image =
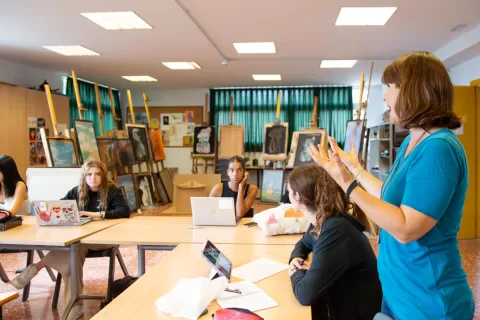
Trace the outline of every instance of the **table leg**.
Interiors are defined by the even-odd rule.
[[[78,258],[79,242],[70,244],[70,266],[71,288],[71,296],[70,300],[68,304],[65,308],[64,312],[62,316],[62,320],[67,319],[69,313],[78,299],[79,295],[79,288],[78,277],[79,279],[78,272],[79,274],[78,265]]]
[[[145,272],[145,250],[143,246],[142,245],[138,245],[138,277],[141,277]]]

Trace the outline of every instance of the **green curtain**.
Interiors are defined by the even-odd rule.
[[[230,96],[234,97],[234,125],[245,125],[245,151],[250,152],[262,152],[264,140],[264,124],[275,121],[277,98],[279,90],[282,95],[280,121],[289,123],[289,149],[292,133],[308,126],[311,120],[314,101],[314,96],[324,89],[337,89],[337,94],[327,96],[336,99],[331,101],[324,97],[318,110],[331,110],[329,118],[336,121],[321,122],[320,126],[328,129],[339,142],[343,142],[345,134],[346,121],[352,119],[352,87],[329,87],[323,88],[313,87],[295,88],[263,88],[241,89],[210,89],[210,123],[215,126],[229,124],[230,104]],[[350,118],[339,124],[341,117],[337,115],[330,115],[338,112],[337,108],[344,108],[349,101]],[[344,91],[342,97],[350,94],[349,100],[338,102],[337,95]]]
[[[96,100],[94,84],[79,80],[78,82],[80,97],[83,107],[87,109],[83,113],[84,120],[89,120],[93,121],[96,135],[101,136]],[[104,136],[106,132],[114,129],[114,122],[111,110],[111,106],[108,88],[99,85],[99,93],[101,106],[103,113]],[[77,104],[73,82],[73,78],[69,77],[67,79],[66,94],[70,99],[70,127],[73,127],[73,119],[79,119]],[[115,110],[117,117],[121,118],[120,98],[119,91],[115,89],[112,89],[115,105]],[[118,128],[122,128],[122,120],[117,121]]]

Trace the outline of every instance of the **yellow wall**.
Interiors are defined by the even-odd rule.
[[[459,239],[464,239],[475,238],[476,234],[476,209],[477,190],[476,185],[477,180],[476,171],[477,158],[476,153],[478,149],[476,143],[479,139],[476,139],[476,123],[477,123],[475,107],[475,87],[455,86],[454,111],[458,116],[465,117],[465,121],[463,131],[463,135],[458,135],[459,140],[463,145],[466,152],[469,170],[469,187],[466,198],[461,226],[458,236]]]

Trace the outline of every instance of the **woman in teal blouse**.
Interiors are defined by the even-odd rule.
[[[414,52],[401,57],[387,67],[382,75],[382,82],[388,86],[384,99],[391,109],[390,123],[410,130],[410,134],[401,145],[393,166],[384,184],[362,168],[352,143],[351,151],[347,153],[340,149],[333,138],[329,139],[334,153],[327,154],[313,147],[309,149],[316,162],[326,169],[347,194],[381,230],[379,240],[378,270],[383,292],[382,313],[396,319],[404,320],[443,319],[468,320],[473,319],[475,306],[465,271],[462,266],[457,237],[462,216],[464,203],[468,187],[468,168],[464,148],[451,130],[462,126],[462,120],[453,113],[453,86],[446,69],[440,60],[428,52]]]

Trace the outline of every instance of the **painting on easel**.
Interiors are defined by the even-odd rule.
[[[129,138],[131,140],[136,161],[140,162],[149,161],[150,159],[148,145],[147,133],[145,125],[139,125],[125,124],[128,132]]]
[[[282,154],[286,154],[288,127],[283,125],[265,125],[264,144],[264,153],[273,155]]]
[[[96,138],[93,123],[92,121],[82,120],[73,120],[78,146],[80,153],[80,157],[83,163],[84,163],[90,160],[100,160],[100,156]]]
[[[57,138],[47,138],[49,153],[51,156],[52,167],[78,167],[77,157],[76,155],[73,141],[71,139]]]
[[[344,151],[349,153],[350,149],[350,145],[351,141],[354,141],[355,147],[357,154],[358,154],[360,149],[362,146],[362,137],[364,137],[364,120],[353,120],[347,122],[346,132],[346,136],[344,146]]]
[[[297,147],[299,135],[299,132],[293,132],[291,144],[290,149],[289,157],[287,165],[287,167],[292,167],[294,166],[295,158]]]
[[[121,166],[119,154],[119,150],[117,140],[113,139],[106,139],[100,138],[102,139],[97,139],[98,147],[99,145],[100,155],[101,161],[106,165],[107,169],[110,169],[119,166]]]
[[[194,154],[209,155],[213,155],[215,152],[215,145],[216,139],[215,132],[215,128],[211,126],[200,126],[194,128],[194,133],[193,152]]]
[[[298,137],[298,141],[295,156],[294,167],[312,163],[314,162],[311,156],[308,151],[308,150],[311,145],[318,146],[321,142],[322,134],[313,132],[309,133],[300,132]]]
[[[166,158],[164,147],[164,145],[162,139],[161,131],[157,129],[149,129],[149,131],[151,143],[153,154],[154,160],[158,161],[161,160],[165,160]]]
[[[117,142],[118,146],[119,158],[121,166],[131,166],[136,164],[136,162],[131,141],[127,139],[118,139]]]
[[[229,159],[235,155],[244,156],[244,146],[245,148],[244,139],[244,126],[236,125],[226,125],[224,126],[219,126],[219,140],[218,155],[218,159]]]

